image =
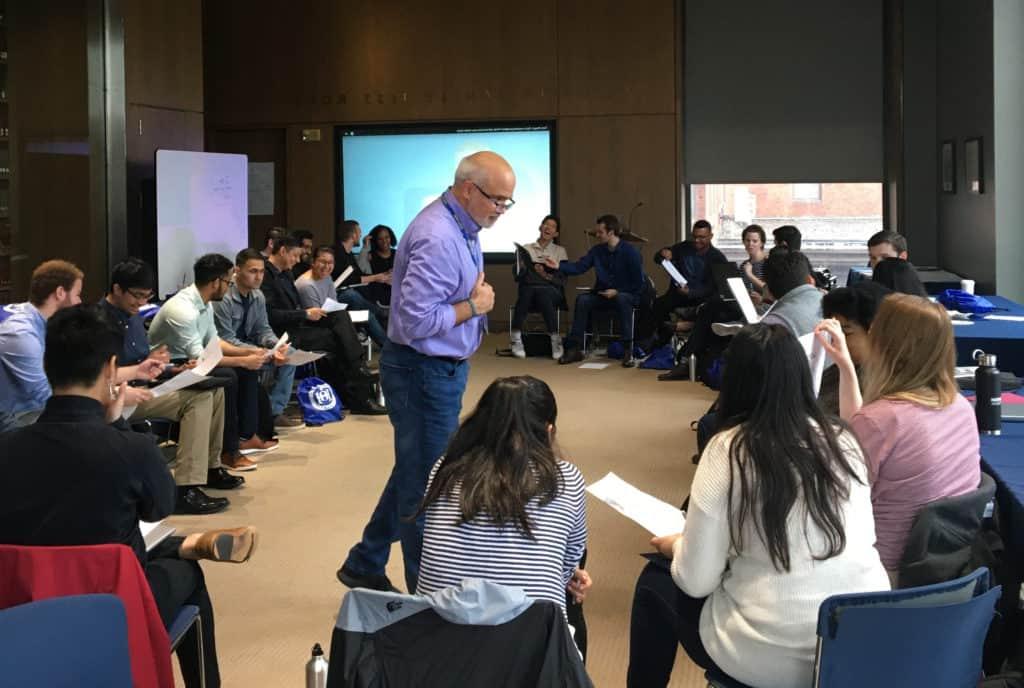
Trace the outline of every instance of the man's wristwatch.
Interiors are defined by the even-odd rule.
[[[471,313],[471,317],[475,317],[479,315],[474,303],[471,299],[466,299],[466,302],[469,306]]]

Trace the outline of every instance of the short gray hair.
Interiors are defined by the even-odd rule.
[[[488,175],[484,166],[476,158],[477,152],[461,159],[455,172],[454,181],[456,185],[464,181],[470,181],[479,184],[483,184],[487,182]]]

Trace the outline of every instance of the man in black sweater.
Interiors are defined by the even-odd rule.
[[[376,402],[374,385],[378,377],[363,366],[363,349],[348,313],[344,310],[329,314],[321,308],[303,308],[294,281],[292,270],[301,257],[301,247],[293,237],[285,236],[276,243],[274,251],[266,261],[266,273],[261,289],[265,297],[269,323],[278,336],[287,331],[291,341],[297,348],[314,351],[326,351],[329,355],[318,364],[327,380],[337,391],[346,407],[354,414],[381,415],[387,414],[387,409]]]

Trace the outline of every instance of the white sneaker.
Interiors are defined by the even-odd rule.
[[[522,359],[526,358],[526,353],[522,339],[522,335],[521,331],[512,331],[510,334],[510,341],[512,353],[514,357]]]
[[[726,337],[735,336],[746,324],[742,322],[729,322],[727,323],[717,322],[712,324],[712,330],[717,336]]]
[[[564,349],[561,336],[557,334],[550,335],[551,339],[552,358],[556,360],[560,359],[564,353]]]

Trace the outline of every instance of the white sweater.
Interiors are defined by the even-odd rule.
[[[714,436],[703,453],[694,478],[684,535],[676,542],[671,575],[685,593],[696,598],[710,596],[701,613],[699,632],[709,656],[734,679],[758,688],[788,688],[811,685],[816,643],[816,622],[820,603],[833,594],[888,590],[891,585],[876,549],[870,490],[863,455],[850,432],[840,435],[840,445],[864,483],[851,482],[849,499],[842,507],[847,544],[841,554],[820,562],[812,557],[824,551],[824,536],[798,504],[791,511],[788,521],[790,572],[775,570],[767,549],[748,518],[743,530],[744,552],[738,553],[730,547],[728,502],[729,476],[729,450],[738,428]],[[738,504],[739,485],[734,488],[734,506]]]

